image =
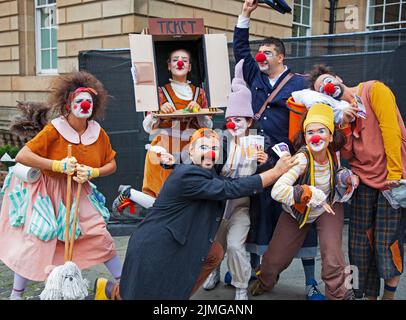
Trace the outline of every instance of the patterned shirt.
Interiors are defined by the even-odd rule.
[[[299,164],[290,169],[290,170],[281,176],[274,185],[272,192],[272,197],[277,201],[282,203],[283,209],[287,212],[292,214],[292,211],[290,207],[294,205],[293,186],[299,177],[305,170],[308,164],[306,156],[302,153],[298,153]],[[315,187],[316,187],[324,192],[327,197],[330,193],[330,169],[328,160],[325,164],[320,164],[314,161],[315,167]],[[325,211],[322,206],[311,209],[307,223],[311,223],[312,222]]]

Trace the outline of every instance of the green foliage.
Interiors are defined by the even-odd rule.
[[[14,159],[19,151],[19,148],[15,146],[13,146],[6,144],[8,145],[0,146],[0,158],[6,153],[8,153],[10,157]],[[14,165],[16,163],[12,162],[3,162],[3,163],[7,168]]]

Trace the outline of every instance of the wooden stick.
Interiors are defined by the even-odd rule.
[[[69,230],[70,220],[71,200],[71,186],[72,176],[68,174],[67,179],[67,185],[66,206],[66,221],[65,230],[65,245],[64,260],[65,262],[69,260]],[[68,143],[68,147],[67,151],[68,155],[66,156],[71,157],[72,155],[72,145]]]
[[[80,183],[78,183],[77,191],[76,195],[76,199],[74,215],[72,230],[72,235],[70,240],[69,249],[69,261],[72,261],[73,253],[73,249],[75,238],[77,219],[79,206],[81,190],[82,188],[82,184]]]

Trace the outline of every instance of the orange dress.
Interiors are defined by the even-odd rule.
[[[52,225],[57,225],[59,220],[63,221],[59,215],[66,202],[66,175],[49,171],[43,171],[39,180],[31,184],[21,181],[10,171],[7,184],[3,189],[4,195],[0,213],[0,259],[14,272],[30,280],[39,281],[44,281],[50,271],[49,266],[64,264],[64,242],[59,239],[59,235],[55,235],[52,227],[47,231],[48,238],[43,241],[43,234],[33,231],[39,210],[41,215],[48,213],[45,219]],[[104,198],[92,183],[88,182],[83,185],[79,203],[78,221],[80,232],[74,244],[73,261],[82,269],[87,268],[108,261],[116,255],[115,245],[111,236],[106,227],[109,213],[103,202]],[[72,143],[72,155],[77,159],[79,163],[94,167],[101,167],[114,159],[115,153],[104,130],[101,127],[93,143],[85,145],[80,142],[76,144],[67,141],[57,130],[53,124],[48,124],[40,133],[26,144],[34,153],[49,159],[59,160],[66,157],[68,144]],[[13,224],[12,214],[14,209],[11,197],[24,189],[26,196],[24,203],[26,206],[23,213],[23,222],[19,225]],[[72,180],[72,199],[76,195],[77,183]],[[49,200],[47,209],[37,209],[45,203],[40,201],[45,198]],[[58,226],[59,230],[64,230],[64,221],[62,226]]]
[[[178,127],[174,134],[170,133],[166,134],[159,134],[155,136],[151,143],[151,146],[161,146],[167,150],[170,154],[181,154],[179,153],[187,154],[186,146],[187,147],[189,143],[188,136],[182,137],[182,133],[189,129],[197,129],[200,127],[196,117],[186,117],[181,119]],[[148,151],[146,155],[144,170],[144,176],[142,190],[143,192],[152,196],[157,197],[165,181],[172,171],[171,169],[165,169],[160,166],[160,160],[157,155],[153,152]],[[177,110],[186,108],[192,100],[183,100],[177,96],[169,83],[164,86]],[[170,119],[166,119],[158,121],[154,128],[156,130],[173,128],[174,122]],[[208,108],[207,98],[203,89],[199,87],[199,94],[196,101],[202,108]],[[168,102],[161,88],[159,88],[159,93],[160,105]],[[190,84],[194,96],[196,91],[196,87]],[[177,131],[180,136],[175,135]]]

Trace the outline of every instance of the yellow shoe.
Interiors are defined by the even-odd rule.
[[[108,280],[104,278],[97,278],[95,282],[94,290],[95,294],[95,296],[94,300],[110,300],[112,299],[108,298],[105,292],[106,292],[106,286],[108,282]]]

